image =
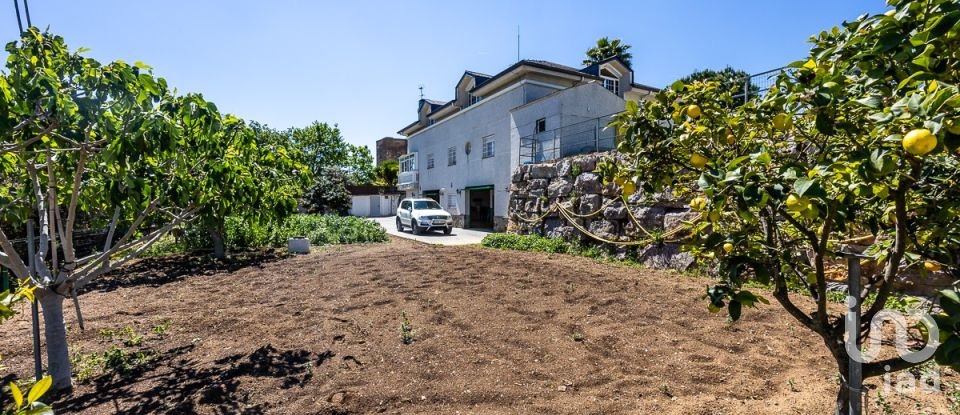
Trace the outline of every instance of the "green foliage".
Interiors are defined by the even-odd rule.
[[[78,352],[71,356],[73,375],[78,383],[86,383],[94,378],[103,374],[110,374],[123,376],[132,372],[153,360],[159,354],[151,348],[144,346],[148,339],[132,326],[126,326],[122,329],[100,329],[97,337],[111,345],[103,352],[86,353]],[[157,340],[163,337],[169,327],[169,322],[165,321],[153,326],[151,331],[156,334]]]
[[[615,56],[619,56],[629,68],[632,64],[632,54],[627,52],[632,46],[622,43],[620,39],[611,40],[607,37],[603,37],[597,40],[596,45],[587,50],[585,53],[587,57],[583,62],[584,65],[589,65]]]
[[[314,177],[314,183],[306,192],[304,199],[307,212],[312,213],[346,215],[352,205],[352,199],[346,187],[349,184],[347,175],[341,170],[337,168],[324,168],[320,176]]]
[[[21,386],[14,382],[8,383],[9,393],[13,401],[11,405],[2,412],[5,415],[51,415],[54,413],[51,407],[37,400],[44,396],[52,385],[52,378],[49,376],[45,376],[36,382],[28,384],[26,388],[29,392],[24,396]]]
[[[549,238],[537,235],[521,235],[509,233],[495,233],[488,235],[481,241],[481,245],[489,248],[535,252],[555,253],[586,257],[596,259],[607,259],[611,257],[600,245],[583,245],[562,240],[558,238]],[[627,263],[633,262],[628,259]]]
[[[631,181],[651,192],[673,189],[677,193],[703,195],[694,208],[703,214],[688,249],[707,263],[715,264],[719,282],[707,292],[712,310],[727,306],[730,318],[738,319],[743,309],[761,298],[742,289],[749,280],[772,285],[777,302],[802,324],[820,335],[839,364],[846,358],[842,338],[844,317],[827,309],[826,269],[847,240],[859,238],[872,245],[864,252],[879,264],[870,289],[877,299],[863,310],[868,321],[889,301],[894,282],[903,267],[921,265],[956,276],[960,262],[960,187],[956,183],[956,173],[960,168],[958,125],[960,118],[960,3],[946,0],[917,1],[897,0],[892,13],[862,17],[814,36],[809,57],[789,65],[766,96],[737,107],[730,92],[717,81],[676,83],[648,101],[629,104],[613,125],[624,136],[617,149],[628,157],[625,163],[604,162],[600,168],[607,180]],[[793,278],[817,299],[815,309],[806,311],[789,298],[787,284]],[[934,145],[927,154],[903,140],[909,132],[929,129]],[[864,377],[881,375],[885,365],[903,369],[911,363],[895,358],[864,364]],[[944,362],[960,362],[960,354],[946,354]],[[945,314],[960,320],[960,307]],[[726,242],[735,246],[729,253],[722,249]]]
[[[375,179],[373,184],[381,186],[396,186],[398,182],[399,168],[399,162],[396,160],[386,160],[377,165],[374,172]]]
[[[723,89],[728,93],[734,96],[743,94],[745,85],[750,75],[745,71],[728,66],[719,71],[711,69],[697,70],[679,80],[687,85],[698,81],[703,82],[711,81],[718,82]],[[751,83],[749,87],[749,96],[756,96],[759,91],[759,87]],[[737,99],[736,104],[742,104],[744,101]]]
[[[271,244],[276,247],[286,247],[288,237],[303,236],[310,240],[312,245],[367,243],[383,242],[387,240],[386,230],[376,222],[368,219],[348,216],[320,215],[303,214],[290,216],[279,226],[272,229],[270,235]]]
[[[414,341],[415,337],[415,332],[412,326],[412,324],[405,312],[401,312],[400,335],[403,344],[410,344]]]

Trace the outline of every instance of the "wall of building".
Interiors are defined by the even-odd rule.
[[[351,196],[352,204],[348,212],[349,215],[363,217],[377,217],[394,215],[401,199],[401,195],[397,194],[382,194],[378,195],[355,195]],[[378,203],[374,203],[374,198],[378,199]]]
[[[465,187],[494,185],[494,212],[497,228],[502,229],[506,228],[506,219],[511,167],[514,151],[511,146],[510,110],[524,103],[525,92],[522,83],[514,88],[493,97],[485,97],[482,101],[463,110],[454,116],[436,124],[408,138],[408,152],[417,152],[417,163],[420,174],[418,190],[409,193],[418,196],[429,191],[440,191],[441,204],[453,214],[457,226],[462,226],[466,210]],[[494,157],[483,158],[483,140],[488,137],[494,140]],[[456,154],[456,164],[448,167],[448,150],[454,146]],[[428,168],[428,154],[434,155],[434,168]],[[470,143],[470,154],[466,153],[466,143]]]
[[[384,137],[376,142],[376,165],[388,160],[397,160],[402,155],[407,153],[407,143],[406,139],[389,137]]]

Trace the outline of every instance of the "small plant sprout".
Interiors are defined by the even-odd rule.
[[[412,324],[405,312],[401,312],[400,336],[403,343],[406,344],[411,344],[414,340],[415,332],[413,329]]]

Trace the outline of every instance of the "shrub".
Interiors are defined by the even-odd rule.
[[[305,237],[314,245],[365,243],[378,242],[383,242],[387,240],[387,235],[384,228],[372,220],[356,217],[329,215],[306,214],[289,216],[282,224],[271,229],[269,239],[272,246],[277,247],[286,246],[287,238],[300,236]]]
[[[560,239],[548,238],[536,235],[522,235],[505,233],[487,235],[481,242],[482,246],[493,248],[526,251],[556,253],[569,253],[573,250],[571,244]]]

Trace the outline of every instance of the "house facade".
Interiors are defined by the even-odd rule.
[[[651,95],[656,89],[634,83],[632,70],[616,57],[579,69],[544,61],[523,60],[493,76],[467,70],[456,85],[454,100],[446,102],[421,99],[418,106],[418,119],[398,132],[407,138],[407,154],[400,158],[399,188],[409,197],[429,197],[436,200],[453,215],[458,227],[505,229],[511,173],[520,163],[536,163],[580,153],[608,150],[613,146],[612,132],[605,129],[610,115],[622,111],[626,100],[639,100]]]

